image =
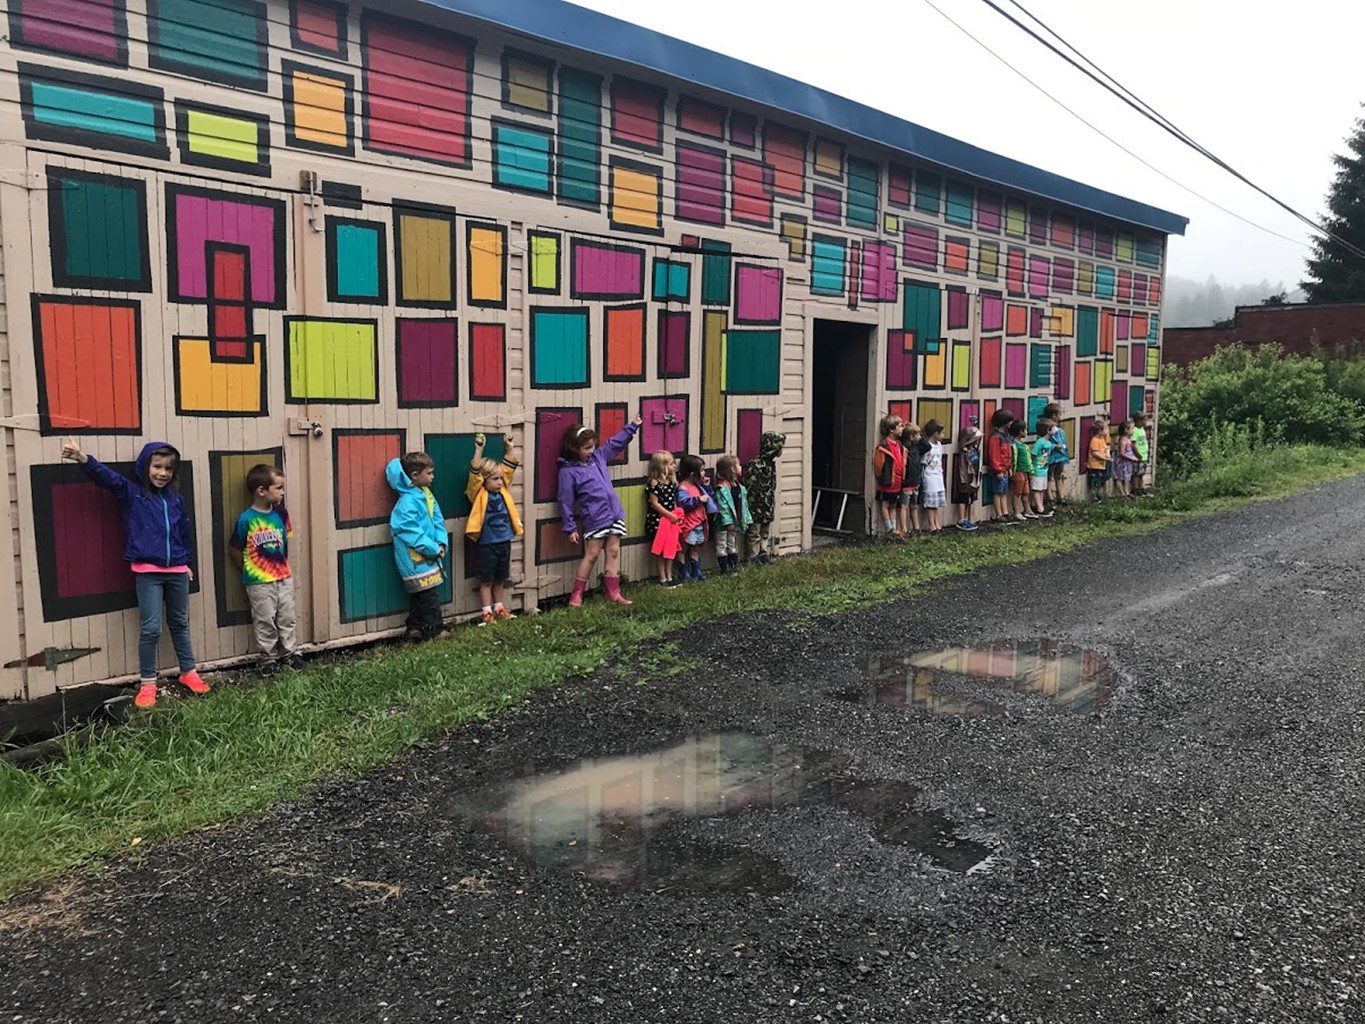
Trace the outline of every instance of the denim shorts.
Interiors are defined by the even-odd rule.
[[[692,546],[697,546],[703,544],[706,538],[706,534],[705,525],[703,524],[692,529],[683,539],[684,544]]]
[[[485,584],[500,583],[508,579],[510,572],[510,541],[483,544],[475,544],[474,569],[474,577],[480,582]]]

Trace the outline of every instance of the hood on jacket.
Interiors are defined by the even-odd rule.
[[[152,455],[157,449],[167,448],[176,454],[177,468],[169,486],[173,487],[179,482],[178,463],[181,457],[178,450],[168,442],[162,441],[152,441],[146,443],[137,457],[134,470],[136,481],[139,487],[145,488],[149,486],[148,471]]]
[[[386,479],[390,487],[399,494],[403,494],[419,490],[412,483],[402,466],[401,458],[392,458],[385,468]]]
[[[784,433],[773,431],[763,432],[760,441],[759,457],[774,459],[780,455],[783,450],[786,438]]]

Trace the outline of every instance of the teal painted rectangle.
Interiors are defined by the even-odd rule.
[[[1145,387],[1142,385],[1129,385],[1128,410],[1130,419],[1134,413],[1145,411]]]
[[[812,268],[811,289],[813,293],[827,295],[843,295],[845,291],[846,256],[845,246],[842,241],[829,241],[817,239],[812,244]]]
[[[780,330],[773,329],[748,331],[732,330],[728,332],[726,342],[726,391],[731,394],[777,394],[780,389]]]
[[[471,512],[471,504],[466,495],[466,488],[475,448],[475,433],[456,434],[426,434],[422,448],[436,462],[437,470],[431,489],[446,518],[464,518]],[[502,433],[494,431],[486,434],[486,444],[483,454],[484,459],[502,460],[505,449],[505,442]]]
[[[922,212],[937,214],[940,208],[942,179],[940,175],[922,171],[918,171],[915,177],[915,208]]]
[[[935,353],[939,350],[936,342],[943,338],[942,321],[942,292],[940,286],[906,282],[903,289],[903,329],[914,332],[916,352]]]
[[[1030,345],[1029,376],[1029,386],[1033,388],[1050,386],[1052,382],[1052,374],[1053,352],[1052,346],[1044,343],[1034,343]]]
[[[379,299],[381,294],[380,283],[380,239],[378,230],[350,224],[341,224],[336,227],[336,251],[334,257],[336,261],[337,292],[339,296],[349,298]]]
[[[395,564],[393,548],[389,543],[340,551],[339,558],[340,611],[343,623],[405,613],[409,607],[409,598]],[[441,604],[449,603],[453,596],[451,547],[448,543],[444,580],[439,589]]]
[[[965,227],[971,227],[973,223],[975,194],[973,187],[964,183],[950,180],[948,184],[945,217],[948,222]]]
[[[1048,402],[1047,396],[1034,395],[1028,397],[1027,404],[1026,421],[1029,433],[1037,434],[1037,421],[1042,416]]]
[[[1094,357],[1098,352],[1099,323],[1099,313],[1096,308],[1085,306],[1078,306],[1076,315],[1077,347],[1076,358]]]
[[[731,254],[732,247],[727,243],[703,240],[702,247],[704,254],[703,258],[701,288],[701,300],[704,305],[727,305],[730,301]]]
[[[251,0],[156,0],[148,16],[149,60],[152,66],[181,71],[198,78],[261,89],[266,85],[265,5]]]
[[[154,145],[159,141],[157,128],[158,122],[156,105],[150,101],[52,82],[35,80],[31,82],[34,121],[50,126],[100,134],[117,136]]]
[[[548,131],[543,132],[495,122],[493,126],[494,184],[511,189],[547,194],[551,191],[551,160],[552,142]]]
[[[1139,239],[1136,246],[1137,254],[1137,263],[1142,266],[1152,268],[1160,267],[1160,243],[1153,239]]]
[[[1099,266],[1096,271],[1096,296],[1102,298],[1112,298],[1115,293],[1115,271],[1113,267]]]
[[[690,264],[658,259],[654,262],[653,297],[657,301],[687,301],[690,296]]]
[[[559,71],[559,115],[558,119],[559,161],[557,183],[559,199],[595,206],[600,205],[601,145],[601,79],[597,76],[562,65]]]
[[[1160,330],[1159,325],[1159,319],[1155,314],[1149,317],[1148,341],[1155,342],[1159,341]]]
[[[555,310],[540,309],[532,311],[532,387],[555,387],[586,386],[588,382],[588,315],[586,310]]]
[[[849,156],[847,160],[848,193],[847,198],[847,222],[851,225],[876,229],[879,198],[879,170],[875,163]]]
[[[102,282],[143,282],[143,246],[144,214],[141,193],[133,184],[78,178],[52,177],[52,181],[60,191],[59,196],[50,196],[48,201],[59,203],[62,245],[53,244],[52,253],[55,262],[64,249],[64,265],[54,269],[54,279],[58,284],[73,278],[98,280]]]

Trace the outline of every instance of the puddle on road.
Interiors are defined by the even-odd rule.
[[[1048,640],[1022,643],[1001,642],[979,647],[963,647],[916,651],[900,656],[873,658],[864,684],[837,693],[839,698],[860,703],[914,708],[935,714],[959,716],[1004,715],[1010,695],[1045,698],[1060,708],[1084,715],[1098,712],[1107,705],[1118,682],[1117,674],[1097,652]]]
[[[878,841],[917,850],[941,867],[963,873],[992,854],[991,847],[956,837],[952,820],[938,811],[917,809],[920,791],[908,783],[890,780],[865,781],[849,776],[847,756],[805,750],[744,733],[724,733],[686,739],[675,746],[633,757],[585,760],[558,772],[532,776],[484,791],[456,810],[475,827],[524,852],[532,861],[549,868],[577,873],[594,882],[659,889],[778,892],[795,884],[778,860],[743,845],[717,845],[687,824],[804,807],[840,808],[869,821]]]

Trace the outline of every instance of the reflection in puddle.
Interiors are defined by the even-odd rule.
[[[881,705],[911,707],[936,714],[965,716],[1005,714],[1005,704],[997,697],[972,686],[971,680],[988,680],[998,692],[1044,697],[1060,707],[1083,715],[1098,712],[1108,704],[1117,681],[1116,673],[1096,652],[1046,641],[1019,643],[1002,642],[975,648],[964,647],[912,652],[907,655],[875,659],[870,663],[867,688],[844,692],[849,699]]]
[[[741,732],[690,738],[675,746],[638,756],[581,761],[562,771],[529,777],[479,793],[458,811],[478,828],[519,849],[541,866],[578,873],[595,882],[663,888],[774,892],[794,884],[775,859],[742,846],[713,845],[685,827],[688,820],[721,819],[743,814],[815,806],[839,807],[870,821],[878,841],[918,850],[943,867],[963,872],[991,855],[991,848],[953,836],[953,823],[943,813],[916,809],[920,791],[907,783],[887,780],[868,782],[847,776],[848,757],[797,748]]]

